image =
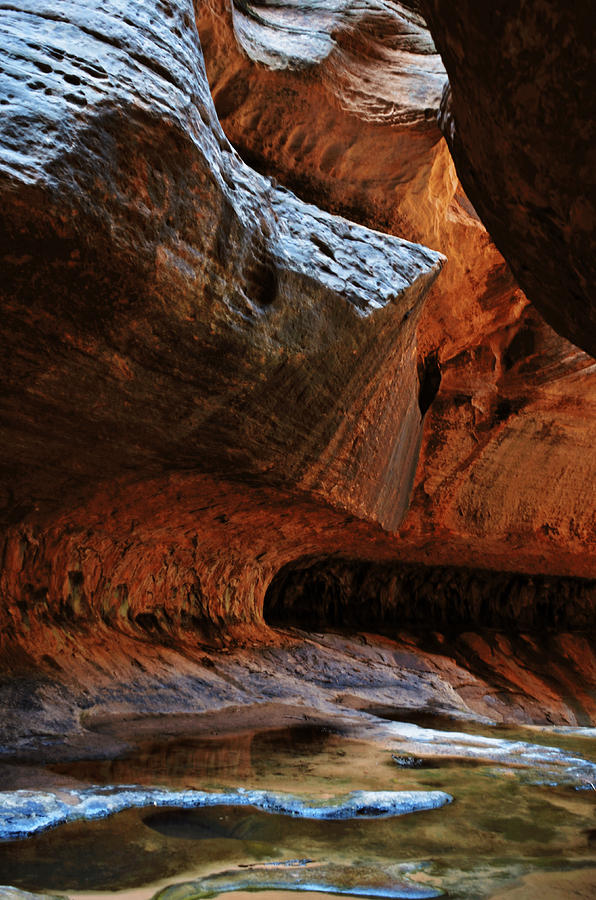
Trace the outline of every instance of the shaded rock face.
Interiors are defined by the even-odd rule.
[[[596,313],[593,235],[596,223],[595,164],[594,156],[596,111],[594,102],[593,9],[589,2],[562,4],[552,0],[533,0],[523,3],[480,4],[473,1],[425,0],[421,4],[451,81],[441,111],[441,122],[465,190],[529,298],[558,332],[596,356]]]
[[[596,371],[592,358],[552,331],[527,302],[463,191],[435,121],[446,77],[423,20],[411,4],[328,4],[325,14],[288,5],[257,8],[257,19],[243,7],[230,12],[225,4],[213,0],[200,8],[199,22],[214,101],[225,130],[245,158],[264,171],[271,172],[309,199],[323,198],[327,207],[397,234],[413,237],[444,253],[448,260],[425,305],[418,329],[420,396],[423,407],[430,404],[410,508],[396,543],[395,556],[410,561],[593,577],[596,573],[596,506],[589,486],[596,478],[596,457],[592,450],[596,434]],[[320,53],[313,55],[308,41],[298,44],[293,37],[298,26],[320,43]],[[269,48],[278,47],[274,62]]]
[[[318,533],[323,552],[337,548],[347,515],[369,523],[354,534],[370,537],[373,556],[379,525],[394,531],[404,517],[422,434],[415,330],[423,299],[442,265],[441,254],[322,213],[244,165],[225,138],[212,107],[191,3],[39,3],[33,0],[2,16],[4,64],[0,159],[2,283],[2,520],[6,527],[1,586],[10,621],[108,617],[177,608],[177,615],[220,622],[253,619],[261,575],[300,552],[311,552]],[[277,535],[295,498],[298,512],[285,537]],[[257,538],[243,545],[239,562],[234,549],[251,530]],[[231,575],[250,560],[250,577]]]

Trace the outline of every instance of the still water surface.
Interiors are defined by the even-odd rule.
[[[386,748],[328,727],[298,725],[288,728],[211,737],[186,736],[162,741],[144,741],[120,759],[68,762],[48,768],[62,786],[101,785],[116,789],[122,785],[215,791],[241,787],[287,792],[320,799],[355,790],[444,790],[456,798],[450,806],[396,817],[322,821],[263,812],[249,807],[129,809],[105,819],[70,822],[23,840],[0,843],[0,882],[32,891],[48,891],[74,896],[126,891],[131,900],[144,900],[164,888],[163,900],[179,900],[270,888],[280,900],[288,888],[393,897],[508,898],[596,897],[596,790],[530,783],[523,770],[483,761],[453,758],[427,758],[411,769],[407,757],[398,765]],[[594,742],[578,736],[471,725],[418,719],[424,727],[480,733],[506,740],[520,740],[558,746],[596,762]],[[391,710],[378,710],[377,714],[391,720]],[[393,718],[403,720],[403,711],[394,711]],[[168,892],[166,885],[185,884]]]

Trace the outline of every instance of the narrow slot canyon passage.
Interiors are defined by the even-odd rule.
[[[376,900],[592,900],[596,893],[596,375],[594,305],[590,294],[596,209],[589,176],[594,144],[592,29],[581,5],[538,0],[489,6],[465,0],[258,0],[20,0],[0,13],[0,900],[245,900],[263,890],[269,900],[320,900],[321,894]]]

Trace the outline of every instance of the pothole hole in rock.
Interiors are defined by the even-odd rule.
[[[282,568],[272,580],[265,597],[263,611],[265,622],[272,627],[295,627],[314,631],[337,630],[364,630],[390,634],[402,629],[442,632],[483,629],[536,632],[593,631],[596,624],[596,580],[503,572],[486,570],[393,563],[387,564],[319,558],[298,560]]]

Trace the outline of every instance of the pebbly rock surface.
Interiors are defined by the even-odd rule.
[[[420,2],[449,75],[450,85],[441,109],[441,122],[465,190],[530,300],[558,332],[596,356],[596,320],[594,236],[596,205],[594,152],[596,112],[594,96],[593,7],[588,1],[563,5],[555,0],[531,0],[522,4],[509,1],[495,5],[466,0],[424,0]]]
[[[0,519],[5,527],[1,588],[3,618],[18,630],[27,620],[68,622],[173,607],[197,619],[250,620],[260,575],[300,548],[337,548],[346,517],[371,524],[356,530],[357,539],[399,526],[407,506],[422,432],[415,331],[423,300],[443,263],[439,253],[329,215],[245,166],[224,136],[213,109],[191,2],[26,2],[2,11],[3,74],[0,124],[2,397],[0,432],[3,465]],[[282,536],[278,533],[295,497],[299,511]],[[239,582],[231,572],[251,559],[252,573]],[[233,547],[249,537],[237,564]]]
[[[396,544],[396,553],[403,561],[590,577],[596,574],[596,502],[586,486],[596,480],[596,370],[593,359],[550,329],[526,300],[461,187],[436,123],[445,76],[425,23],[412,4],[330,3],[298,12],[292,3],[257,8],[258,16],[213,0],[201,7],[199,22],[216,107],[226,132],[245,158],[291,185],[306,199],[322,197],[329,208],[394,233],[416,239],[446,254],[447,262],[424,307],[418,330],[419,365],[424,403],[429,405],[412,500]],[[306,43],[287,49],[298,26],[321,41],[325,34],[325,51],[313,56]],[[262,50],[263,46],[280,48],[275,61]]]

